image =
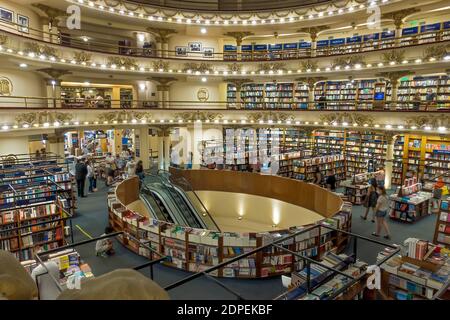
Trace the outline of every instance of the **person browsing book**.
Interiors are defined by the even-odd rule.
[[[86,165],[84,159],[79,159],[75,167],[75,177],[77,184],[78,197],[86,197],[84,191],[85,186],[85,182],[88,172],[87,166]]]
[[[106,257],[110,256],[114,254],[115,254],[115,250],[113,249],[113,245],[112,241],[108,238],[104,238],[99,240],[96,242],[95,250],[97,256]],[[104,236],[110,234],[114,231],[113,230],[112,228],[108,226],[108,227],[105,228],[105,232],[101,235]]]
[[[376,213],[375,212],[376,220],[376,232],[372,233],[372,235],[377,237],[380,236],[380,232],[381,232],[383,228],[386,233],[384,237],[386,239],[390,239],[390,233],[388,225],[385,219],[389,209],[389,199],[387,195],[386,190],[383,186],[378,186],[378,193],[379,195],[375,209]]]

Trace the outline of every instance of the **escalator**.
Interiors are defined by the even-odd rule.
[[[153,218],[162,221],[171,222],[169,223],[174,223],[174,221],[170,215],[170,214],[156,195],[149,190],[145,188],[141,190],[140,198],[146,206],[149,211],[152,215]]]
[[[177,224],[190,227],[203,229],[208,227],[189,200],[186,194],[181,190],[173,185],[166,179],[160,175],[152,175],[147,177],[141,191],[141,196],[145,198],[145,203],[155,215],[158,208],[161,213],[159,216],[164,218],[165,221],[172,221]]]

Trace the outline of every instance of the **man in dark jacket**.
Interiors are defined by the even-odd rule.
[[[85,197],[84,190],[86,177],[88,172],[84,159],[79,159],[75,167],[75,178],[77,183],[78,197]]]

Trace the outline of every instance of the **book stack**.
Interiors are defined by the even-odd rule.
[[[423,240],[421,240],[414,238],[409,238],[404,241],[404,245],[408,248],[407,255],[408,257],[420,260],[424,260],[423,259],[428,251],[428,242]]]

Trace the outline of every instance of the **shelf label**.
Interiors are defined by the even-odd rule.
[[[296,49],[298,48],[298,44],[296,43],[286,43],[284,44],[283,45],[283,49],[286,50],[291,50]]]
[[[409,27],[411,28],[406,28],[402,29],[402,35],[405,36],[403,35],[408,35],[417,34],[418,32],[418,27]]]
[[[441,23],[437,23],[433,24],[425,25],[421,26],[421,30],[419,30],[423,33],[424,32],[435,31],[439,31],[441,26]]]
[[[345,44],[345,38],[339,38],[337,39],[333,39],[330,41],[330,45],[338,45]]]

